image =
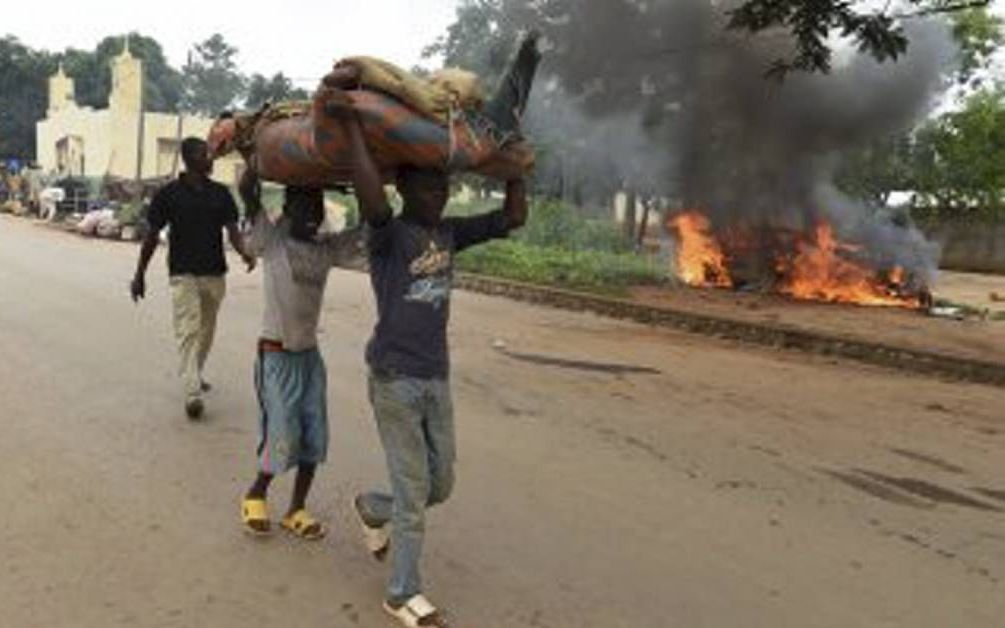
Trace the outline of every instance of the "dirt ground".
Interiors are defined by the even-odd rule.
[[[647,304],[753,322],[787,326],[799,329],[918,350],[1005,364],[1005,320],[995,318],[1005,314],[1005,276],[981,275],[947,272],[940,272],[934,291],[936,297],[980,311],[987,311],[987,317],[970,316],[963,320],[932,317],[917,311],[895,308],[864,307],[793,301],[784,297],[751,292],[735,292],[730,290],[638,288],[633,290],[631,296],[635,300]]]
[[[961,303],[977,309],[987,310],[991,313],[998,314],[1005,314],[1005,275],[986,275],[943,271],[939,273],[938,282],[936,288],[936,295],[956,303]]]
[[[454,390],[460,442],[457,493],[430,516],[424,569],[429,596],[449,609],[457,627],[794,628],[984,628],[1000,625],[1005,608],[1005,389],[925,379],[846,362],[736,345],[723,341],[458,292],[453,305]],[[358,488],[384,484],[383,461],[365,397],[361,351],[374,319],[366,276],[338,271],[330,280],[321,345],[328,364],[332,438],[329,464],[321,471],[311,507],[333,527],[327,539],[312,545],[279,535],[260,542],[243,535],[238,524],[238,499],[253,475],[257,408],[251,388],[253,348],[260,317],[260,273],[232,272],[208,376],[215,386],[203,423],[184,419],[171,333],[163,250],[151,269],[148,301],[136,308],[126,296],[137,248],[59,234],[10,217],[0,217],[0,414],[0,495],[7,506],[0,542],[0,627],[53,627],[286,625],[313,627],[391,626],[378,608],[387,567],[372,562],[361,547],[347,509],[347,499]],[[272,512],[282,510],[290,487],[287,477],[273,491]]]

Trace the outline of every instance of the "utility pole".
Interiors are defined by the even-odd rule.
[[[188,100],[186,87],[178,104],[175,152],[174,152],[171,176],[172,179],[177,177],[179,166],[180,148],[182,139],[183,127],[183,115],[188,109],[187,104]],[[192,63],[192,53],[190,49],[187,54],[187,59],[186,68],[191,67]]]
[[[145,105],[144,101],[145,83],[145,64],[140,64],[139,81],[139,92],[138,130],[136,180],[138,184],[142,180],[142,176],[144,152],[144,142],[145,128],[144,111]],[[129,49],[129,35],[127,35],[125,41],[125,45],[127,52]]]

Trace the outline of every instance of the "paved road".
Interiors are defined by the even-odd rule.
[[[426,572],[430,597],[450,608],[458,627],[797,628],[1000,626],[1005,603],[1005,390],[910,377],[854,364],[738,346],[719,341],[458,292],[454,305],[454,385],[460,437],[459,483],[453,500],[430,516]],[[215,387],[204,423],[184,420],[175,369],[162,250],[153,265],[147,302],[136,308],[125,296],[137,249],[128,245],[82,239],[0,216],[0,495],[5,506],[0,541],[0,625],[13,627],[204,626],[389,626],[378,607],[385,571],[361,550],[345,504],[355,489],[383,482],[382,459],[364,395],[361,352],[374,316],[365,276],[339,271],[331,279],[322,344],[329,366],[333,434],[331,463],[322,470],[313,506],[334,528],[327,540],[313,545],[278,536],[259,542],[240,533],[236,501],[254,472],[255,406],[250,381],[260,304],[259,275],[233,273],[208,374]],[[284,500],[291,484],[286,478],[274,492]]]

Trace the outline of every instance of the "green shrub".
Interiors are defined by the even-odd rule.
[[[119,205],[116,214],[116,218],[120,224],[124,226],[129,225],[133,226],[139,224],[144,208],[143,202],[139,200],[126,202]]]
[[[514,239],[534,246],[555,248],[570,251],[599,251],[621,253],[631,251],[631,246],[618,226],[612,221],[587,218],[574,205],[551,199],[533,199],[531,203],[527,224],[513,235]],[[499,207],[502,201],[497,199],[484,200],[480,199],[465,203],[450,203],[447,214],[461,216],[478,214]]]
[[[630,253],[617,253],[602,251],[574,251],[556,247],[543,247],[516,240],[502,240],[472,248],[460,254],[457,259],[458,268],[463,271],[525,282],[603,292],[621,292],[629,286],[660,283],[666,278],[666,269],[658,261]]]

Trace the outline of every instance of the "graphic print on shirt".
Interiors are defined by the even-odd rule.
[[[413,260],[409,266],[409,271],[413,279],[405,296],[405,301],[430,304],[434,309],[438,309],[449,300],[451,285],[450,271],[451,267],[451,252],[440,248],[432,238],[427,248],[423,254]]]

